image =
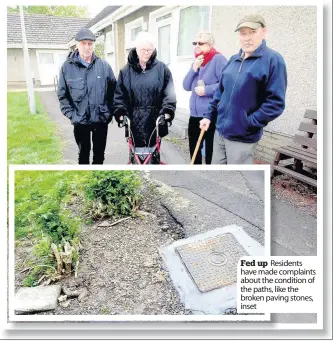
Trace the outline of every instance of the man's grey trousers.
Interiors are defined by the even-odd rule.
[[[213,153],[212,164],[253,164],[254,162],[253,154],[257,143],[246,143],[228,140],[219,135],[220,134],[216,131],[214,138],[214,144]]]

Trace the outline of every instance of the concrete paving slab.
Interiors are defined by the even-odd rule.
[[[176,250],[178,248],[191,242],[198,242],[208,238],[212,238],[226,234],[232,234],[236,240],[244,249],[248,255],[264,255],[264,247],[248,235],[241,226],[234,225],[230,225],[185,239],[179,240],[170,245],[159,249],[160,255],[164,261],[174,285],[178,292],[182,301],[187,309],[191,310],[193,314],[202,315],[219,315],[224,314],[227,309],[232,309],[237,307],[237,303],[236,299],[237,295],[236,283],[224,286],[214,290],[203,293],[199,291]],[[236,266],[234,271],[237,271]]]
[[[61,292],[61,285],[51,285],[53,286],[37,287],[31,287],[23,288],[19,289],[15,296],[14,301],[14,309],[16,313],[25,313],[43,311],[51,310],[56,308],[58,304],[58,298]]]

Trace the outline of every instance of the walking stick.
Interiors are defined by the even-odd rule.
[[[193,165],[197,155],[202,139],[204,135],[205,131],[204,129],[201,129],[201,132],[197,142],[195,150],[193,155],[192,158],[190,165]]]

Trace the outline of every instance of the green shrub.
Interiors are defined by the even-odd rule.
[[[85,186],[85,190],[89,200],[87,210],[88,215],[95,219],[105,216],[121,216],[132,215],[137,208],[140,198],[139,190],[141,186],[140,178],[132,171],[93,171]]]
[[[37,223],[41,230],[45,232],[51,239],[55,244],[59,244],[64,240],[69,241],[76,237],[80,231],[80,218],[71,217],[70,212],[65,208],[61,206],[61,201],[56,199],[55,197],[45,197],[44,200],[44,204],[39,207],[35,212],[36,218]]]
[[[36,274],[33,272],[31,273],[24,279],[23,286],[26,287],[32,287],[37,285],[37,279],[38,281]]]

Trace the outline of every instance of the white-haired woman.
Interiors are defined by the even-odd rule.
[[[227,62],[226,58],[214,48],[214,39],[211,33],[207,32],[201,32],[196,35],[196,40],[192,43],[194,46],[194,53],[195,59],[189,71],[183,81],[183,86],[185,90],[192,92],[190,100],[190,114],[188,130],[189,142],[189,147],[191,158],[194,152],[196,144],[200,134],[200,122],[203,118],[203,114],[208,110],[209,103],[212,98],[218,86],[222,71]],[[214,121],[204,135],[206,164],[211,164],[213,151],[213,144],[215,129]],[[194,162],[196,164],[202,164],[202,156],[199,151]]]
[[[154,130],[157,117],[164,114],[166,122],[173,120],[176,107],[176,99],[173,81],[171,73],[167,66],[156,59],[156,51],[153,36],[147,32],[140,32],[136,39],[136,47],[129,51],[128,60],[127,64],[120,71],[114,98],[114,116],[118,122],[122,122],[125,115],[129,117],[131,121],[131,128],[134,140],[135,146],[140,147],[148,146],[150,138],[150,146],[154,145],[156,137],[149,138]],[[167,123],[159,128],[160,137],[166,136],[168,133]]]

